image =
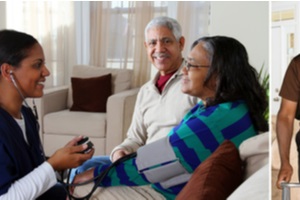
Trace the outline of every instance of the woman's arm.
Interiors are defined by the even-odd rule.
[[[4,188],[0,197],[0,200],[13,199],[23,200],[34,199],[41,195],[57,183],[55,172],[62,170],[79,166],[81,164],[88,159],[92,157],[94,150],[92,149],[89,153],[83,154],[79,153],[87,148],[86,144],[82,145],[74,146],[78,138],[76,138],[71,141],[65,147],[58,150],[45,162],[23,177],[13,182],[15,178],[9,175],[11,173],[9,168],[10,164],[0,165],[1,174],[7,175],[5,177],[1,177],[2,179],[0,182],[2,187],[9,187],[7,192],[3,193]],[[9,156],[3,152],[1,159],[9,162]]]
[[[22,200],[35,199],[39,196],[45,192],[57,183],[55,173],[52,167],[48,162],[44,162],[44,163],[31,172],[21,179],[13,183],[9,189],[8,192],[0,196],[0,200],[8,200],[15,199]]]

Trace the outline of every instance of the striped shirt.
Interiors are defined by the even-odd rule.
[[[228,140],[232,141],[237,148],[245,140],[257,134],[252,123],[248,109],[244,101],[236,101],[234,102],[228,102],[212,106],[205,107],[201,101],[191,110],[187,113],[179,125],[173,128],[168,135],[170,143],[176,156],[187,171],[191,173],[218,148],[223,141]],[[111,186],[117,186],[122,185],[133,186],[151,184],[143,174],[138,172],[135,158],[131,158],[113,168],[105,177],[100,186],[104,187]],[[176,195],[179,193],[186,183],[177,185],[166,189],[162,188],[159,183],[152,184],[153,188],[164,195],[168,199],[175,199]],[[109,166],[106,165],[96,167],[93,175],[97,176]]]

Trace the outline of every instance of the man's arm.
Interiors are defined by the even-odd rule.
[[[277,116],[277,120],[276,129],[278,141],[279,150],[281,162],[281,167],[278,176],[277,183],[277,187],[281,189],[281,187],[280,183],[284,181],[289,182],[291,178],[293,171],[293,169],[290,163],[290,148],[293,131],[294,120],[297,106],[297,102],[291,101],[284,98],[282,98],[282,100],[280,108]]]
[[[142,87],[139,92],[137,98],[135,106],[131,124],[128,130],[127,134],[127,138],[119,145],[114,148],[111,153],[110,158],[113,162],[123,156],[136,151],[139,147],[144,145],[146,143],[147,137],[147,132],[144,123],[143,119],[144,117],[140,110],[141,104],[143,100],[142,95],[144,89]]]

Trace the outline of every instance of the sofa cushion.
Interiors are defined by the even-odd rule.
[[[113,94],[121,92],[127,90],[131,88],[132,74],[132,70],[128,69],[117,69],[105,68],[97,66],[81,65],[75,65],[72,69],[72,73],[71,77],[84,78],[88,78],[101,76],[109,74],[113,75],[112,76],[112,92]],[[72,87],[69,87],[68,100],[68,108],[72,107],[73,102],[72,97]]]
[[[241,158],[244,162],[246,164],[245,175],[245,180],[262,167],[268,163],[269,163],[269,132],[265,132],[267,133],[261,133],[242,142],[240,146],[239,145],[239,150]]]
[[[230,141],[224,141],[216,150],[216,151],[201,164],[197,167],[193,174],[191,178],[186,185],[179,194],[176,199],[179,200],[211,200],[209,199],[225,200],[241,183],[243,179],[242,161],[241,160],[237,149],[234,144]]]
[[[55,112],[45,115],[43,123],[44,123],[44,133],[50,133],[62,135],[70,135],[74,136],[79,135],[85,135],[85,136],[101,138],[106,137],[105,132],[106,134],[106,113],[102,113],[80,112],[74,111],[72,112],[68,110],[62,110],[64,111]]]
[[[73,95],[73,104],[70,110],[73,111],[97,112],[106,112],[106,105],[108,97],[112,94],[111,79],[111,74],[110,74],[102,76],[90,78],[78,78],[72,77],[71,79]]]
[[[131,186],[133,187],[125,186],[103,187],[98,187],[93,194],[90,199],[93,200],[103,199],[106,200],[166,200],[166,198],[161,194],[156,191],[149,185],[144,185],[146,186]],[[93,187],[95,183],[91,183],[78,187],[75,188],[73,196],[82,197],[89,193]]]

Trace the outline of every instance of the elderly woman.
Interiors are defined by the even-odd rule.
[[[108,165],[99,166],[75,177],[75,183],[82,182],[102,174],[103,178],[98,186],[104,187],[122,185],[133,186],[151,184],[154,189],[162,194],[168,199],[174,199],[185,185],[193,171],[216,150],[218,146],[226,140],[231,140],[237,148],[242,142],[250,137],[257,135],[259,131],[268,131],[268,123],[263,116],[268,104],[265,92],[258,80],[257,71],[248,63],[248,56],[245,47],[235,39],[227,37],[218,36],[200,38],[193,43],[191,50],[187,59],[185,67],[182,71],[182,92],[199,98],[202,100],[192,109],[187,113],[180,124],[172,129],[167,137],[138,149],[137,155],[124,161],[118,162],[108,170]],[[107,171],[106,175],[103,171]]]

